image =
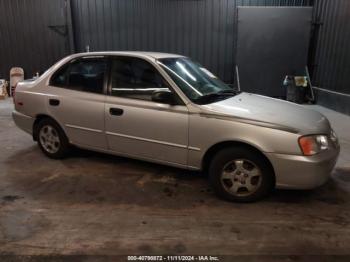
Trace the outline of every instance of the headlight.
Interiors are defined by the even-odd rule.
[[[309,156],[311,156],[319,153],[322,151],[329,149],[329,141],[328,136],[324,135],[313,135],[311,136],[306,136],[299,138],[299,144],[304,155]]]

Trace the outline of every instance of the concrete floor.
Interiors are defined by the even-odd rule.
[[[105,255],[166,254],[256,255],[286,255],[289,262],[299,255],[350,255],[350,117],[317,106],[313,108],[322,112],[329,118],[340,137],[342,149],[339,161],[330,181],[322,187],[313,191],[277,191],[261,202],[250,204],[236,204],[219,200],[211,191],[205,177],[200,174],[133,160],[86,151],[76,150],[70,158],[60,161],[50,160],[44,156],[29,135],[16,128],[11,118],[12,104],[10,99],[0,102],[0,255],[60,255],[64,254]]]

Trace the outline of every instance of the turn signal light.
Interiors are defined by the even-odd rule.
[[[327,136],[323,135],[314,135],[312,136],[308,136],[300,137],[299,140],[299,144],[302,151],[304,155],[309,156],[311,156],[319,153],[322,151],[329,149],[329,140]]]
[[[299,144],[302,150],[304,155],[309,156],[316,154],[316,145],[315,141],[313,137],[301,137],[299,140]]]

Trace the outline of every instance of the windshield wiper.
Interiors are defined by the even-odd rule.
[[[203,104],[215,101],[221,98],[226,99],[228,98],[236,95],[240,93],[239,92],[234,90],[220,90],[222,91],[206,94],[196,99],[196,102],[200,104]]]
[[[229,90],[222,90],[216,93],[219,94],[229,94],[236,95],[240,93],[240,91],[232,89],[227,89]]]

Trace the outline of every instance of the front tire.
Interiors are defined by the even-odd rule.
[[[64,132],[61,128],[56,122],[51,119],[47,118],[40,121],[37,127],[38,136],[37,137],[38,144],[43,153],[49,157],[55,159],[60,159],[66,156],[69,150],[69,143],[67,138]]]
[[[255,151],[245,147],[237,147],[233,148],[226,148],[218,152],[212,159],[209,169],[209,179],[215,193],[220,197],[227,200],[237,202],[253,202],[262,198],[272,191],[275,185],[275,179],[273,171],[270,165],[265,158]]]

